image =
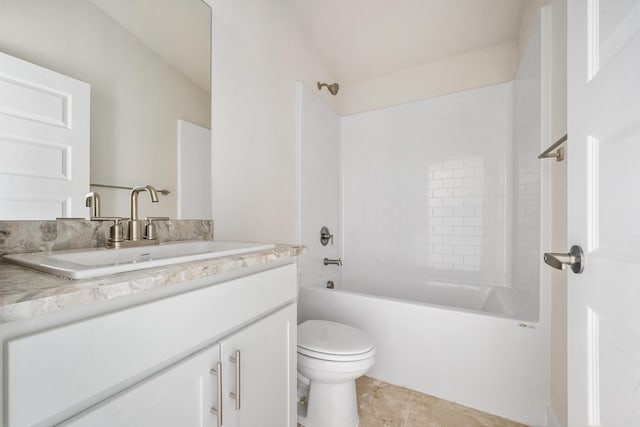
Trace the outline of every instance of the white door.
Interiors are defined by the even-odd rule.
[[[568,316],[569,426],[640,427],[640,0],[569,0],[568,7],[568,171],[569,245],[581,245],[586,255],[586,266],[583,274],[569,273]]]
[[[224,365],[223,386],[224,393],[223,414],[223,423],[225,427],[295,427],[296,423],[294,399],[296,395],[296,312],[295,305],[291,305],[245,328],[222,341],[221,358]],[[240,355],[239,361],[228,362],[232,358],[236,358],[237,351]],[[230,393],[234,393],[234,397],[230,397]]]
[[[90,87],[85,83],[35,65],[0,52],[0,220],[33,219],[53,219],[57,217],[85,217],[84,195],[89,191]]]
[[[215,345],[175,365],[143,382],[84,412],[61,425],[71,427],[135,427],[142,426],[165,427],[217,427],[217,417],[210,409],[216,406],[217,395],[216,386],[217,377],[209,372],[219,362],[219,346]]]

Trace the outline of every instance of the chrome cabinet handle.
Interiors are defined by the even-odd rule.
[[[583,273],[586,260],[582,248],[577,245],[573,245],[571,248],[569,253],[544,253],[544,262],[555,269],[564,270],[566,266],[570,266],[572,271],[577,274]]]
[[[216,369],[211,369],[210,373],[217,376],[217,407],[211,407],[209,411],[217,416],[217,427],[222,427],[223,420],[222,417],[222,397],[223,393],[222,388],[222,364],[219,360],[216,365]]]
[[[236,384],[236,392],[230,392],[229,395],[230,398],[235,399],[235,408],[238,412],[241,407],[241,357],[240,350],[236,350],[235,355],[230,357],[229,361],[236,364],[235,374]]]

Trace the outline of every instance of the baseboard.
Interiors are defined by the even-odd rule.
[[[548,407],[547,410],[547,427],[564,427],[558,419],[552,407]]]

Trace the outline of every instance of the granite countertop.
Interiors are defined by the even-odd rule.
[[[213,276],[296,256],[302,253],[304,247],[288,245],[276,245],[275,248],[227,257],[191,262],[141,270],[88,279],[72,280],[19,266],[0,260],[0,324],[22,319],[94,302],[135,294],[147,290],[169,286],[200,278]]]

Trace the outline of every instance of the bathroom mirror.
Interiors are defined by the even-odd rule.
[[[140,195],[140,210],[142,216],[169,216],[175,218],[178,214],[178,120],[206,130],[210,129],[210,53],[211,9],[203,0],[1,0],[0,5],[0,52],[90,84],[90,175],[91,191],[99,191],[103,216],[129,217],[129,190],[102,186],[127,187],[149,184],[168,193],[161,194],[159,203],[151,204],[148,196]],[[74,217],[89,217],[89,208],[81,212],[72,212]],[[8,212],[0,213],[0,219],[17,219]],[[28,194],[18,194],[23,200]]]

